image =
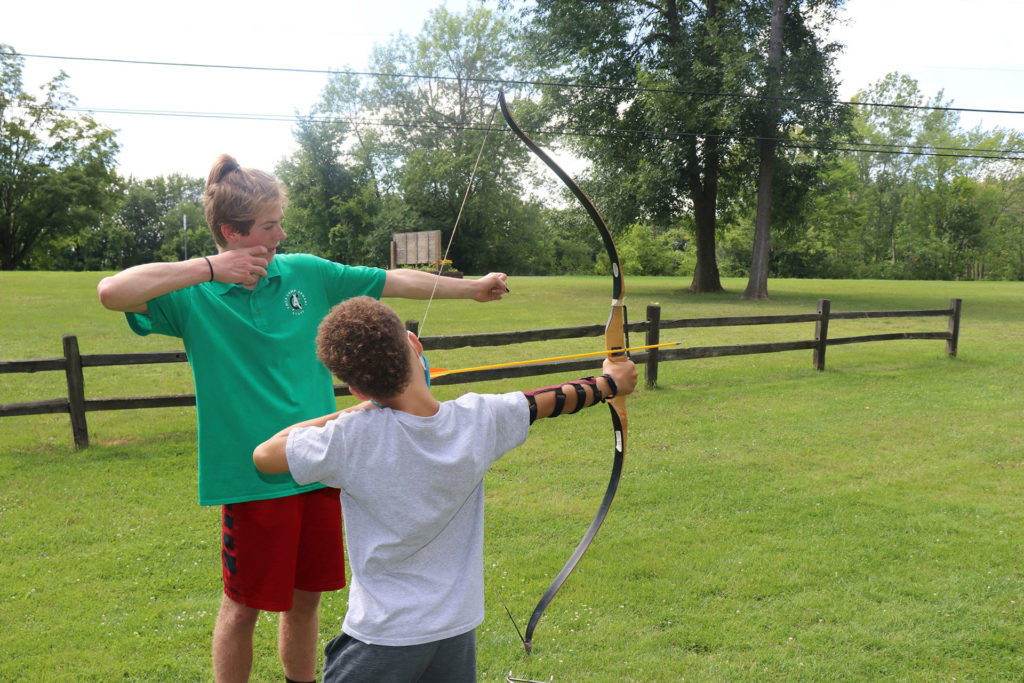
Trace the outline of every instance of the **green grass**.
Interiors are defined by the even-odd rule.
[[[526,657],[500,601],[505,599],[522,629],[536,602],[587,526],[607,482],[613,448],[606,409],[538,422],[528,443],[499,462],[487,477],[487,619],[478,631],[480,680],[499,681],[507,674],[547,681],[1018,680],[1024,670],[1022,546],[1024,523],[1024,420],[1020,359],[1024,353],[1024,284],[799,280],[771,281],[771,302],[741,302],[742,280],[726,280],[726,295],[689,296],[683,278],[628,278],[631,318],[641,319],[646,303],[660,302],[663,318],[813,312],[817,298],[831,298],[833,311],[942,308],[952,296],[964,299],[959,357],[949,359],[940,341],[904,341],[832,347],[826,372],[813,371],[810,351],[665,363],[657,390],[631,395],[627,461],[618,497],[600,535],[536,628],[534,655]],[[209,640],[220,595],[217,510],[196,505],[194,413],[190,408],[88,413],[92,448],[74,451],[67,415],[0,419],[0,680],[210,680]],[[176,339],[133,336],[120,316],[103,310],[94,298],[98,274],[0,273],[0,360],[60,356],[60,335],[76,333],[83,353],[177,349]],[[426,335],[595,323],[606,317],[610,285],[602,278],[513,278],[511,297],[499,304],[434,301],[424,331]],[[86,369],[89,397],[192,391],[186,365]],[[665,337],[696,345],[811,338],[812,325],[672,330]],[[437,352],[431,364],[448,367],[584,350],[594,339],[519,347]],[[0,376],[0,403],[63,396],[60,372]],[[267,616],[257,629],[254,680],[279,680],[275,617]],[[833,321],[831,336],[909,329],[945,329],[945,319]],[[325,596],[321,630],[324,641],[337,634],[347,601],[343,591]],[[471,385],[472,390],[500,391],[547,383],[550,377]],[[393,302],[403,318],[423,318],[423,302]],[[460,387],[443,387],[441,398],[454,396]]]

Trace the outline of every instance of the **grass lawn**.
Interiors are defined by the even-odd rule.
[[[1022,532],[1024,525],[1024,283],[772,280],[770,302],[740,302],[745,281],[727,279],[725,295],[689,296],[686,278],[626,278],[631,318],[641,319],[646,303],[661,303],[662,319],[813,312],[818,298],[830,298],[833,311],[944,308],[952,296],[964,299],[959,355],[948,359],[941,341],[901,341],[831,347],[825,372],[814,371],[810,351],[664,363],[656,390],[640,390],[629,398],[629,441],[619,494],[601,532],[536,629],[533,655],[527,656],[501,603],[503,599],[523,629],[534,605],[581,536],[601,499],[611,465],[612,438],[607,409],[538,422],[526,444],[501,460],[488,475],[485,555],[487,618],[477,632],[480,681],[501,681],[507,675],[546,681],[938,681],[1020,681],[1024,667]],[[88,413],[91,448],[74,451],[67,415],[3,418],[0,430],[0,681],[211,681],[210,638],[220,595],[219,510],[196,505],[195,416],[191,407]],[[121,316],[101,309],[94,294],[100,273],[0,273],[0,361],[60,356],[62,334],[76,334],[83,353],[180,349],[174,338],[133,336]],[[512,278],[512,295],[498,304],[434,301],[424,335],[603,323],[610,294],[606,278]],[[88,397],[191,392],[191,377],[186,364],[85,369]],[[662,336],[692,346],[812,338],[813,324],[672,330]],[[436,352],[432,366],[455,367],[592,350],[595,340]],[[64,396],[62,373],[0,374],[0,403]],[[832,321],[830,336],[946,328],[942,318]],[[276,616],[265,615],[257,629],[254,681],[282,680],[276,653]],[[324,596],[321,631],[324,643],[338,632],[346,604],[345,590]],[[440,399],[466,391],[503,391],[551,383],[547,377],[438,388]],[[423,302],[391,301],[404,319],[423,318]]]

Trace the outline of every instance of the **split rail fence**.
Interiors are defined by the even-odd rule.
[[[647,306],[645,320],[628,324],[628,332],[646,334],[645,345],[658,344],[663,329],[814,323],[814,337],[809,339],[733,345],[654,349],[632,354],[634,362],[645,365],[645,384],[656,387],[659,363],[670,361],[803,350],[812,350],[814,368],[824,371],[827,347],[847,344],[899,340],[945,340],[947,356],[955,357],[957,353],[962,300],[954,297],[944,309],[837,312],[830,311],[830,299],[820,299],[815,313],[660,320],[660,306]],[[89,442],[86,412],[93,411],[195,406],[195,394],[101,398],[86,398],[83,368],[161,363],[187,362],[185,351],[103,354],[80,354],[76,335],[64,335],[63,340],[64,357],[22,360],[0,361],[0,374],[62,371],[66,374],[67,397],[0,404],[0,418],[59,413],[69,413],[75,447],[87,447]],[[470,347],[500,346],[527,342],[604,336],[604,324],[519,331],[426,337],[421,340],[425,350],[443,350]],[[547,362],[511,367],[476,370],[436,377],[431,382],[436,385],[451,385],[594,369],[595,360],[590,358]],[[895,332],[843,337],[829,337],[829,322],[836,320],[895,318],[900,317],[944,317],[949,320],[945,331]],[[335,396],[349,395],[347,387],[335,386]],[[407,321],[407,327],[416,332],[417,321]]]

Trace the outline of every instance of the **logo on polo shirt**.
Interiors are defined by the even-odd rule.
[[[296,316],[303,314],[307,305],[307,300],[305,295],[300,290],[294,289],[289,291],[285,297],[285,303],[286,309]]]

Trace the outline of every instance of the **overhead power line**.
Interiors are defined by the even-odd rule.
[[[750,142],[772,140],[783,146],[807,150],[904,155],[954,157],[990,160],[1024,160],[1024,150],[943,147],[844,141],[825,143],[724,133],[706,133],[660,130],[562,128],[534,130],[530,133],[560,136],[593,137],[641,137],[651,139],[673,139],[703,137]],[[358,125],[399,128],[452,128],[451,124],[430,120],[396,121],[320,116],[303,117],[296,114],[242,113],[78,107],[74,106],[65,110],[90,113],[208,119],[245,120],[294,123],[304,119],[322,123],[341,122]],[[377,72],[336,71],[332,70],[207,64],[27,54],[14,53],[24,57],[156,66],[325,74],[343,73],[358,76],[442,80],[454,80],[454,77]],[[665,89],[629,88],[622,86],[603,86],[477,78],[468,80],[505,85],[547,85],[560,87],[626,89],[724,97],[736,95]],[[921,109],[1019,114],[1024,112],[959,108],[927,107],[916,105],[892,105],[876,103],[842,102],[829,100],[828,103],[881,106],[896,106]],[[481,125],[463,125],[464,130],[485,130]]]
[[[632,129],[597,129],[577,127],[557,128],[538,128],[527,130],[532,135],[545,135],[559,137],[638,138],[667,140],[685,138],[712,138],[742,142],[774,141],[782,146],[807,150],[902,155],[950,157],[989,160],[1024,160],[1024,149],[993,149],[846,141],[831,143],[819,143],[812,140],[797,140],[777,137],[771,138],[741,134],[717,133],[700,133],[680,131]],[[455,126],[450,123],[427,119],[397,120],[346,117],[266,113],[262,114],[160,110],[138,110],[118,108],[94,108],[74,106],[64,108],[65,111],[93,114],[98,113],[120,115],[163,116],[168,117],[259,121],[291,123],[307,120],[316,123],[341,123],[358,126],[404,129],[454,129],[485,132],[490,130],[486,125],[472,123]]]
[[[17,56],[28,58],[184,68],[219,69],[332,75],[336,74],[374,78],[392,78],[470,82],[490,84],[619,91],[626,92],[650,92],[714,98],[754,99],[771,101],[900,109],[1012,115],[1024,115],[1024,110],[1014,110],[905,104],[759,95],[752,93],[728,93],[667,88],[572,83],[568,82],[532,80],[514,80],[494,78],[442,76],[393,72],[384,72],[242,65],[232,65],[105,58],[13,53]]]

